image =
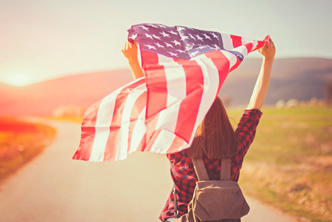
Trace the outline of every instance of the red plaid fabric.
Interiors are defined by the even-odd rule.
[[[170,162],[171,168],[171,176],[173,180],[176,191],[178,206],[178,210],[179,216],[184,215],[187,211],[187,206],[191,200],[195,186],[196,186],[197,178],[191,159],[187,155],[185,151],[182,151],[167,155]],[[243,113],[237,128],[236,132],[239,142],[239,152],[232,158],[231,167],[232,170],[231,175],[231,180],[238,181],[241,167],[242,167],[243,159],[254,139],[257,126],[262,115],[261,111],[257,109],[245,110]],[[208,171],[209,178],[213,180],[219,180],[220,178],[221,159],[213,159],[203,158],[206,167]],[[172,191],[159,218],[161,221],[165,221],[169,218],[174,217],[174,196]]]

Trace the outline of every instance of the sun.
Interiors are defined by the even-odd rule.
[[[16,86],[22,86],[26,85],[30,83],[30,81],[27,75],[21,74],[10,74],[12,75],[8,75],[7,78],[3,81],[6,82],[8,84]]]

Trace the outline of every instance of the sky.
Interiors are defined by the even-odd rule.
[[[179,25],[237,35],[253,39],[262,40],[266,35],[270,35],[276,46],[277,51],[276,58],[299,57],[311,57],[332,58],[332,30],[331,26],[332,18],[332,0],[262,0],[240,1],[218,0],[166,0],[162,1],[154,0],[31,0],[0,0],[0,82],[19,86],[42,81],[68,75],[125,68],[129,68],[126,60],[122,54],[121,49],[127,37],[127,31],[132,24],[147,23],[157,23],[170,26]],[[253,52],[249,57],[260,57],[259,52]]]

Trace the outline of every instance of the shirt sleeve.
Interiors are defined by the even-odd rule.
[[[237,136],[239,143],[239,149],[238,153],[237,158],[239,158],[239,162],[242,164],[243,159],[247,152],[255,137],[256,131],[256,129],[259,123],[259,121],[262,115],[261,111],[257,109],[252,109],[250,110],[244,110],[244,111],[240,120],[238,124],[237,128],[235,132]]]

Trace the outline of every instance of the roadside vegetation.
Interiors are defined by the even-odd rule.
[[[15,173],[18,169],[31,160],[40,153],[44,150],[44,148],[52,142],[56,134],[56,130],[54,128],[38,123],[33,123],[11,117],[0,117],[0,182],[11,174]]]
[[[257,131],[256,137],[245,159],[239,182],[246,193],[280,209],[289,214],[296,216],[301,221],[319,221],[323,222],[332,221],[332,150],[332,107],[320,106],[315,107],[309,106],[302,106],[298,107],[280,109],[274,108],[263,108],[263,115]],[[242,110],[233,109],[229,111],[229,116],[237,121],[241,114]]]
[[[47,117],[47,119],[52,121],[52,120],[56,121],[71,122],[78,123],[82,123],[83,117],[84,116],[74,117],[67,116],[63,117]]]

